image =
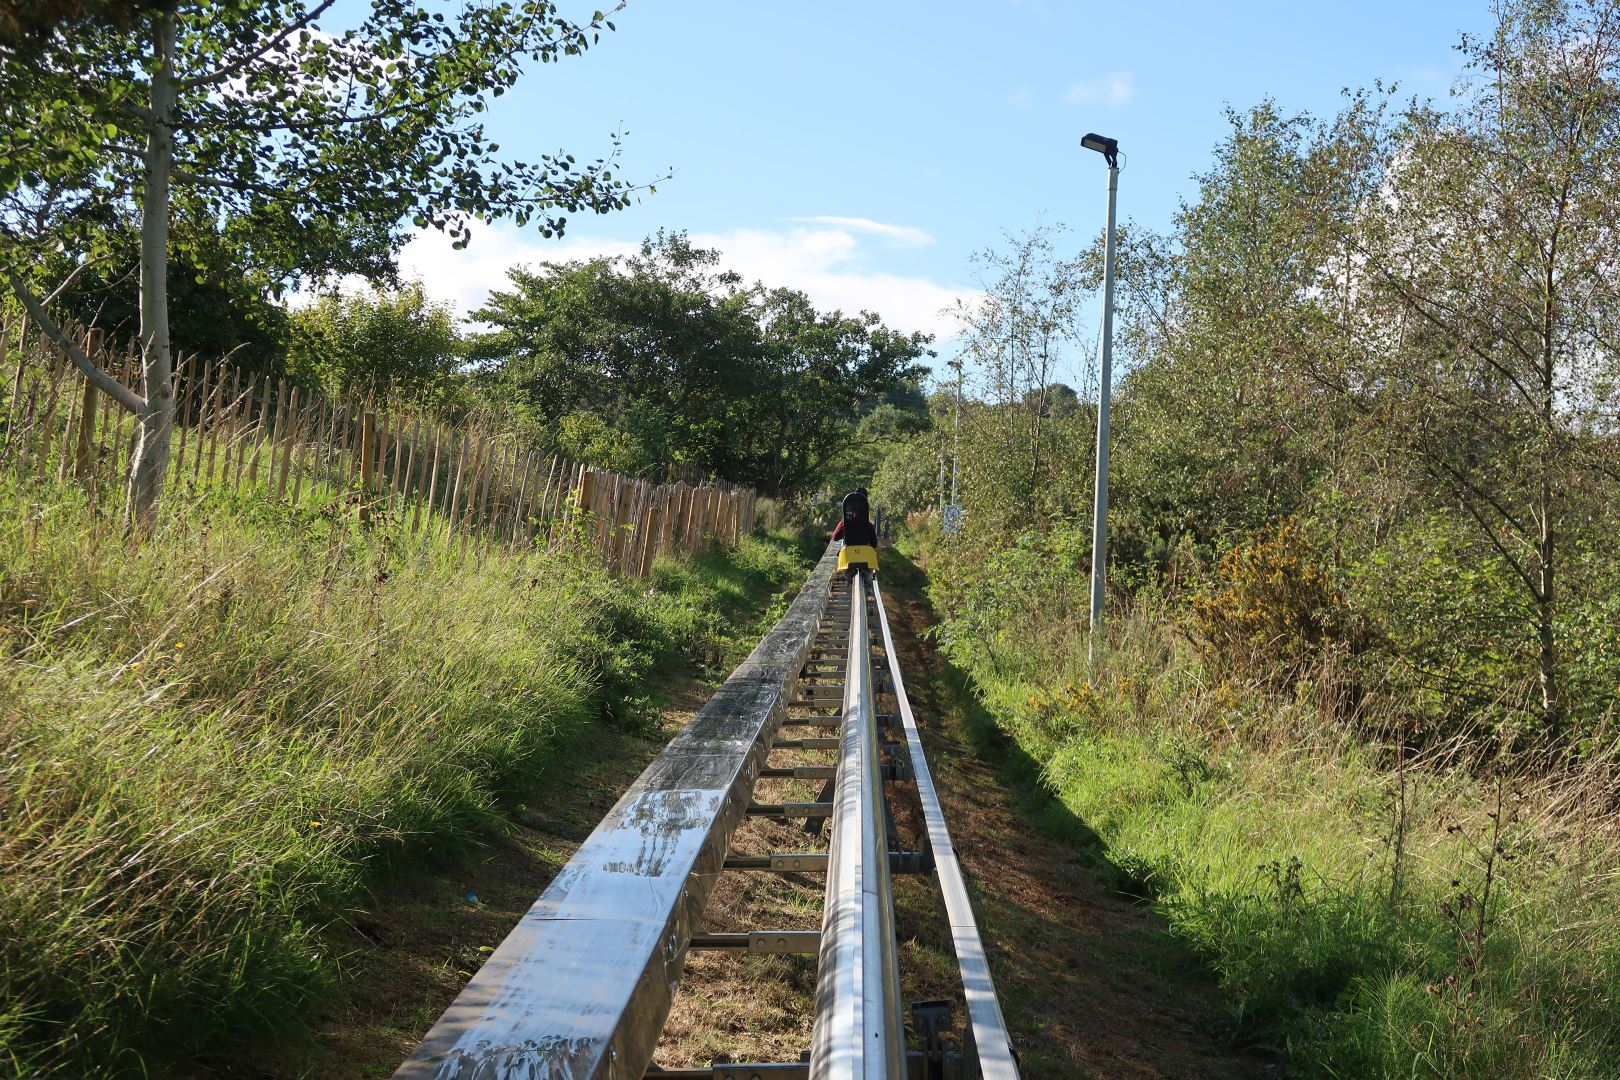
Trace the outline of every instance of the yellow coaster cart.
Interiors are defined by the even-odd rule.
[[[864,567],[874,573],[878,570],[878,557],[876,547],[867,545],[855,545],[845,544],[839,552],[838,571],[843,572]]]

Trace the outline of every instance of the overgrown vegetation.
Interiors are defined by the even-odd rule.
[[[156,1069],[287,1025],[335,979],[318,931],[405,859],[454,858],[596,723],[642,724],[652,674],[679,660],[723,669],[750,643],[766,595],[797,579],[803,558],[783,536],[655,565],[649,590],[613,578],[566,550],[505,554],[354,523],[342,498],[295,513],[256,499],[176,491],[156,514],[169,437],[171,349],[245,347],[242,359],[342,394],[415,397],[457,417],[476,410],[537,448],[630,473],[702,472],[756,485],[797,510],[870,478],[874,505],[912,521],[951,652],[1063,802],[1095,831],[1121,886],[1149,899],[1223,979],[1236,1040],[1282,1047],[1302,1074],[1347,1077],[1611,1077],[1620,1054],[1620,927],[1613,865],[1620,856],[1620,473],[1614,462],[1620,419],[1620,1],[1510,0],[1491,34],[1462,40],[1463,78],[1446,102],[1407,101],[1376,83],[1324,120],[1267,101],[1229,114],[1230,132],[1165,236],[1127,226],[1121,239],[1108,640],[1087,640],[1092,465],[1097,435],[1088,314],[1102,272],[1100,244],[1068,251],[1061,226],[1040,226],[977,258],[982,295],[963,307],[960,357],[931,397],[916,383],[931,341],[721,271],[720,255],[660,231],[636,255],[515,269],[468,339],[416,288],[392,280],[405,218],[463,233],[466,215],[506,213],[560,232],[562,212],[620,208],[635,191],[603,160],[503,164],[472,115],[518,76],[517,60],[577,55],[611,22],[569,23],[546,2],[434,22],[411,5],[372,4],[358,37],[317,31],[327,4],[62,3],[1,28],[0,111],[29,119],[0,136],[0,206],[13,300],[48,327],[39,296],[146,336],[140,393],[74,358],[143,427],[131,501],[146,541],[112,532],[74,489],[0,480],[0,923],[0,1061],[17,1073]],[[386,287],[287,312],[277,302],[288,284],[352,271]],[[964,512],[949,537],[929,512],[948,497]],[[355,93],[388,107],[354,113]]]
[[[1003,604],[990,616],[940,574],[934,586],[939,606],[957,605],[942,634],[953,658],[972,674],[987,705],[1069,809],[1097,833],[1121,887],[1149,899],[1219,976],[1232,1010],[1231,1039],[1281,1048],[1304,1074],[1349,1077],[1607,1077],[1620,1050],[1620,1019],[1612,992],[1620,973],[1619,897],[1611,869],[1620,853],[1620,767],[1607,755],[1553,770],[1536,761],[1482,761],[1467,734],[1420,751],[1406,743],[1400,697],[1369,691],[1335,650],[1257,657],[1246,635],[1228,652],[1191,633],[1187,599],[1143,589],[1110,637],[1108,664],[1099,677],[1086,672],[1086,636],[1057,603]],[[1264,617],[1303,632],[1285,606]],[[1228,568],[1218,604],[1237,604],[1226,592],[1236,585]],[[1020,584],[1002,580],[1001,595],[1017,594]],[[1281,670],[1293,674],[1285,690],[1274,677]],[[950,557],[936,546],[932,566]]]
[[[1108,636],[1096,668],[1087,665],[1093,408],[1065,405],[1054,364],[1075,290],[1096,286],[1097,250],[1061,258],[1048,229],[1017,240],[989,265],[990,316],[969,323],[964,378],[931,399],[932,430],[893,449],[876,475],[876,500],[919,515],[939,498],[937,463],[960,445],[961,533],[916,519],[947,647],[1061,800],[1096,832],[1121,885],[1151,901],[1219,975],[1233,1010],[1232,1037],[1283,1048],[1300,1074],[1347,1077],[1610,1077],[1620,1056],[1620,933],[1612,868],[1620,852],[1620,653],[1612,639],[1620,573],[1616,531],[1614,235],[1620,138],[1620,7],[1595,2],[1504,4],[1495,33],[1461,43],[1466,69],[1457,97],[1438,106],[1373,91],[1351,94],[1342,115],[1323,123],[1268,102],[1231,116],[1232,131],[1166,237],[1125,230],[1120,345],[1131,360],[1116,397]]]
[[[597,723],[642,724],[652,674],[683,656],[722,663],[775,607],[768,598],[801,579],[803,558],[790,534],[746,538],[736,552],[659,560],[652,588],[615,578],[568,551],[509,554],[475,545],[465,557],[430,528],[419,541],[386,528],[364,529],[338,512],[295,513],[257,498],[175,494],[154,538],[134,547],[86,509],[79,490],[3,481],[0,493],[0,891],[0,1068],[14,1076],[155,1075],[199,1052],[218,1058],[273,1030],[298,1027],[302,1010],[336,985],[338,959],[323,952],[321,927],[354,907],[393,868],[452,858],[501,825],[503,801],[533,789]]]

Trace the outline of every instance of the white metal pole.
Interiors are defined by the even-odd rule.
[[[1112,330],[1114,306],[1115,235],[1118,166],[1110,160],[1107,183],[1108,197],[1105,241],[1104,296],[1100,374],[1099,379],[1097,441],[1091,581],[1089,661],[1094,670],[1101,654],[1104,625],[1104,602],[1107,549],[1107,516],[1109,449],[1109,421],[1112,369]]]

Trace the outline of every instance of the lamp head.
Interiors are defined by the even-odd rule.
[[[1101,153],[1111,168],[1117,166],[1118,140],[1102,136],[1095,133],[1088,133],[1081,139],[1081,145],[1088,149]]]

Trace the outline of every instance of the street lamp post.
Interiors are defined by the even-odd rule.
[[[958,358],[948,362],[948,366],[956,370],[957,380],[953,425],[954,429],[950,489],[950,501],[953,506],[958,503],[958,484],[961,410],[963,389],[964,367],[963,361]]]
[[[1107,550],[1107,515],[1109,448],[1109,418],[1112,369],[1112,336],[1116,243],[1115,232],[1118,179],[1118,141],[1089,132],[1081,140],[1082,146],[1102,154],[1108,166],[1102,337],[1098,400],[1098,415],[1091,579],[1090,635],[1088,653],[1089,665],[1095,670],[1101,651],[1104,626],[1104,599]]]

